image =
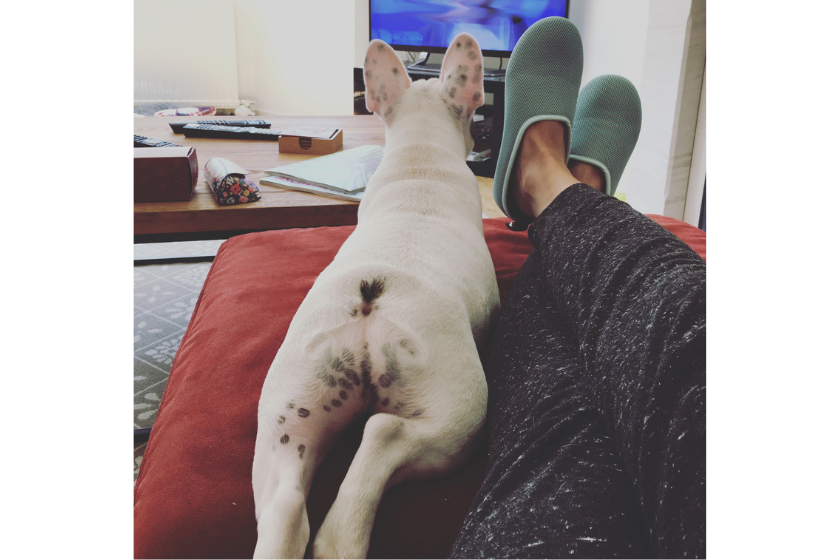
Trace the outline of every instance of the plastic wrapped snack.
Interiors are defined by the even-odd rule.
[[[217,202],[222,205],[230,205],[257,201],[261,199],[261,195],[258,186],[246,177],[247,171],[225,158],[216,157],[209,160],[204,168],[204,176]]]

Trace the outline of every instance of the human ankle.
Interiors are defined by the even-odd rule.
[[[579,182],[587,184],[600,192],[605,192],[605,187],[606,181],[602,170],[596,166],[586,162],[575,160],[569,166],[569,171]]]
[[[557,121],[541,121],[531,125],[524,134],[514,168],[515,183],[511,191],[518,208],[529,217],[536,218],[556,197],[561,192],[578,181],[570,172],[565,163],[565,132],[564,125]]]

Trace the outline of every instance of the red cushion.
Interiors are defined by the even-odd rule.
[[[206,279],[173,365],[135,486],[135,558],[251,558],[257,540],[251,480],[251,470],[257,426],[256,411],[263,380],[293,316],[318,274],[327,266],[355,226],[273,231],[233,237],[222,245]],[[437,480],[404,483],[386,492],[377,513],[369,553],[370,558],[446,558],[482,480],[486,458],[479,452],[462,470]],[[352,426],[316,474],[308,502],[312,537],[323,520],[362,438],[362,421]],[[532,248],[526,234],[508,231],[504,219],[484,220],[485,235],[494,263],[503,302],[518,271]],[[652,217],[686,241],[705,258],[705,233],[675,219]]]

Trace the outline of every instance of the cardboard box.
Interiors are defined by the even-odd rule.
[[[293,129],[283,130],[283,135],[278,138],[279,152],[284,153],[290,153],[320,155],[330,154],[339,150],[343,144],[343,129],[314,129],[310,127],[297,127]],[[316,134],[306,134],[311,131]]]
[[[143,147],[134,149],[134,202],[158,202],[189,201],[196,187],[198,175],[198,170],[196,153],[194,147]]]

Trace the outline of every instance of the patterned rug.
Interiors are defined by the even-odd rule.
[[[211,263],[194,263],[190,264],[167,264],[134,266],[134,428],[152,428],[174,357],[190,319],[197,299]],[[135,259],[149,259],[178,256],[191,256],[215,254],[223,240],[135,245]],[[145,442],[134,445],[134,476],[135,482],[146,446]]]

